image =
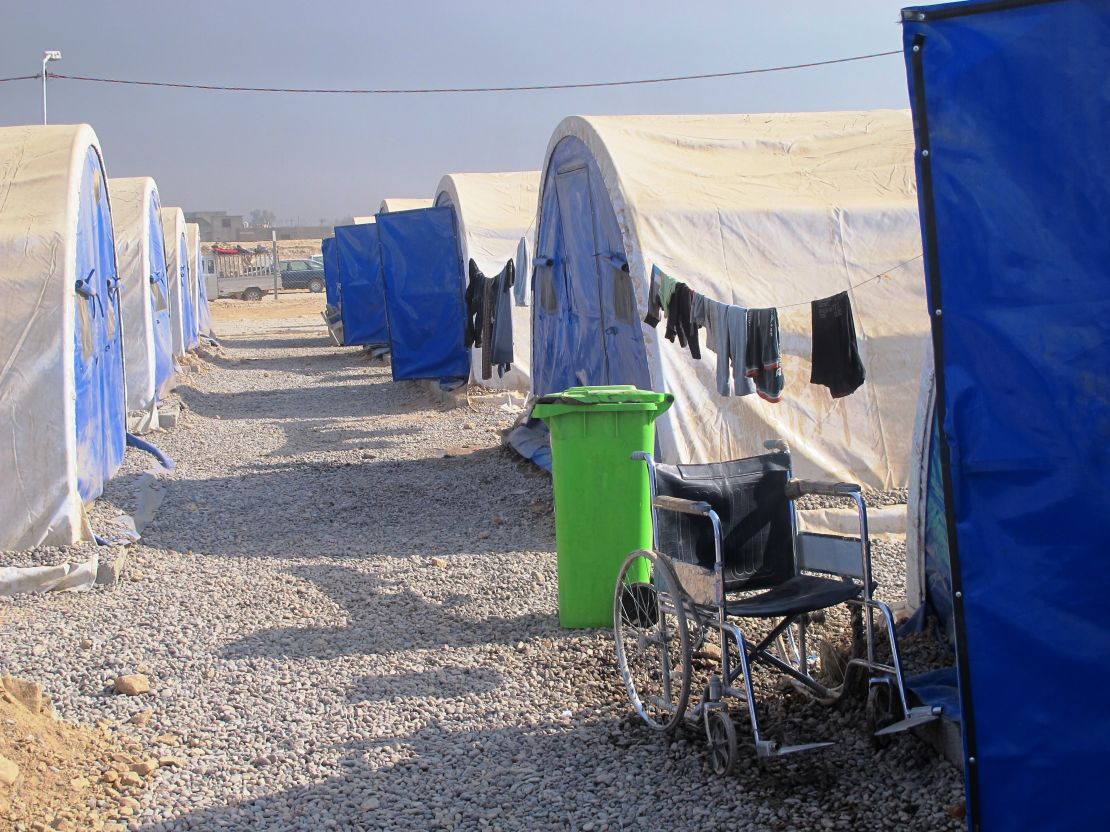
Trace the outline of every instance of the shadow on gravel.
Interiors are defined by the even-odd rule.
[[[467,668],[453,668],[363,677],[349,693],[348,701],[352,703],[385,701],[412,698],[425,699],[430,696],[441,698],[461,697],[470,694],[484,694],[496,690],[504,682],[504,675],[496,670],[479,667]]]
[[[622,705],[589,715],[575,726],[544,718],[535,727],[513,726],[475,732],[455,725],[450,718],[436,719],[411,735],[343,746],[341,774],[240,803],[198,810],[165,825],[146,825],[143,830],[277,829],[459,829],[554,830],[596,828],[631,830],[861,830],[906,828],[959,831],[963,823],[944,815],[943,807],[960,793],[952,790],[950,773],[920,745],[897,754],[877,755],[854,741],[820,752],[801,754],[760,764],[744,756],[729,777],[716,777],[706,767],[704,738],[699,731],[682,728],[674,735],[656,734],[624,714]],[[277,764],[302,772],[314,752],[276,751]]]
[[[348,622],[344,627],[295,626],[265,629],[227,645],[221,653],[226,658],[233,659],[261,657],[328,660],[346,656],[379,655],[409,650],[468,647],[487,644],[512,644],[538,636],[557,637],[564,636],[555,613],[481,618],[466,614],[457,597],[444,604],[430,602],[396,581],[383,582],[375,575],[338,566],[296,566],[291,573],[312,582],[347,614]]]
[[[550,512],[551,482],[545,473],[518,459],[512,452],[498,447],[450,458],[426,458],[406,460],[365,460],[355,463],[303,462],[254,465],[232,476],[168,481],[167,499],[144,536],[150,546],[225,557],[287,558],[440,555],[554,550],[553,516]],[[376,441],[390,442],[388,432]]]
[[[397,440],[407,437],[418,437],[424,432],[417,427],[368,429],[351,426],[351,422],[331,419],[319,420],[297,419],[299,431],[286,431],[286,443],[280,448],[265,454],[270,458],[300,457],[306,454],[351,451],[363,451],[363,459],[369,460],[381,455],[373,452],[387,450],[398,444]],[[310,426],[309,430],[303,429]]]
[[[327,418],[360,417],[410,413],[417,406],[432,408],[436,405],[417,391],[407,398],[398,394],[388,377],[380,376],[359,383],[314,385],[311,395],[306,395],[304,388],[256,390],[231,393],[206,393],[190,387],[181,387],[176,390],[189,408],[198,414],[209,418],[293,420],[304,417]]]

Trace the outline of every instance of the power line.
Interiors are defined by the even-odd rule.
[[[398,88],[297,88],[255,87],[123,79],[48,73],[48,78],[98,83],[229,92],[386,95],[549,91],[554,90],[617,87],[727,78],[836,65],[898,55],[902,55],[901,50],[896,50],[821,61],[724,72],[659,77],[644,79],[535,85],[476,87]],[[1,79],[0,82],[42,78],[40,74]]]

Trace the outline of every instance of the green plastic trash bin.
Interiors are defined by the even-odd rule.
[[[654,420],[673,403],[673,396],[626,386],[575,387],[539,400],[532,415],[545,421],[550,429],[558,561],[558,590],[560,625],[569,628],[611,627],[614,588],[619,568],[630,551],[652,547],[649,482],[645,463],[630,459],[635,451],[654,452]],[[646,561],[641,579],[648,580]]]

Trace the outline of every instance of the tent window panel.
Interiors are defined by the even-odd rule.
[[[85,364],[89,363],[92,359],[95,351],[95,335],[93,325],[94,312],[92,305],[95,301],[95,297],[84,297],[79,295],[77,299],[77,309],[78,325],[82,359]]]
[[[165,289],[164,279],[161,275],[155,274],[150,278],[152,303],[155,313],[168,310],[168,301]]]
[[[535,268],[535,274],[536,278],[533,287],[533,296],[537,294],[537,285],[542,309],[546,312],[554,314],[558,312],[558,298],[554,283],[554,268],[550,259],[542,263],[538,263]]]
[[[630,324],[634,322],[637,316],[636,300],[632,285],[631,274],[615,266],[610,266],[612,277],[612,291],[614,315],[619,322]]]

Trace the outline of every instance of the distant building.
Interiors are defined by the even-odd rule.
[[[224,211],[198,211],[196,212],[185,212],[186,222],[194,222],[199,225],[200,239],[205,242],[237,241],[243,239],[242,235],[246,227],[246,221],[242,215],[231,215]]]
[[[332,226],[297,226],[249,227],[243,215],[232,215],[222,211],[185,212],[186,222],[196,222],[200,228],[200,239],[204,242],[253,242],[268,241],[272,239],[273,232],[277,232],[277,240],[317,239],[332,236],[333,232]]]

